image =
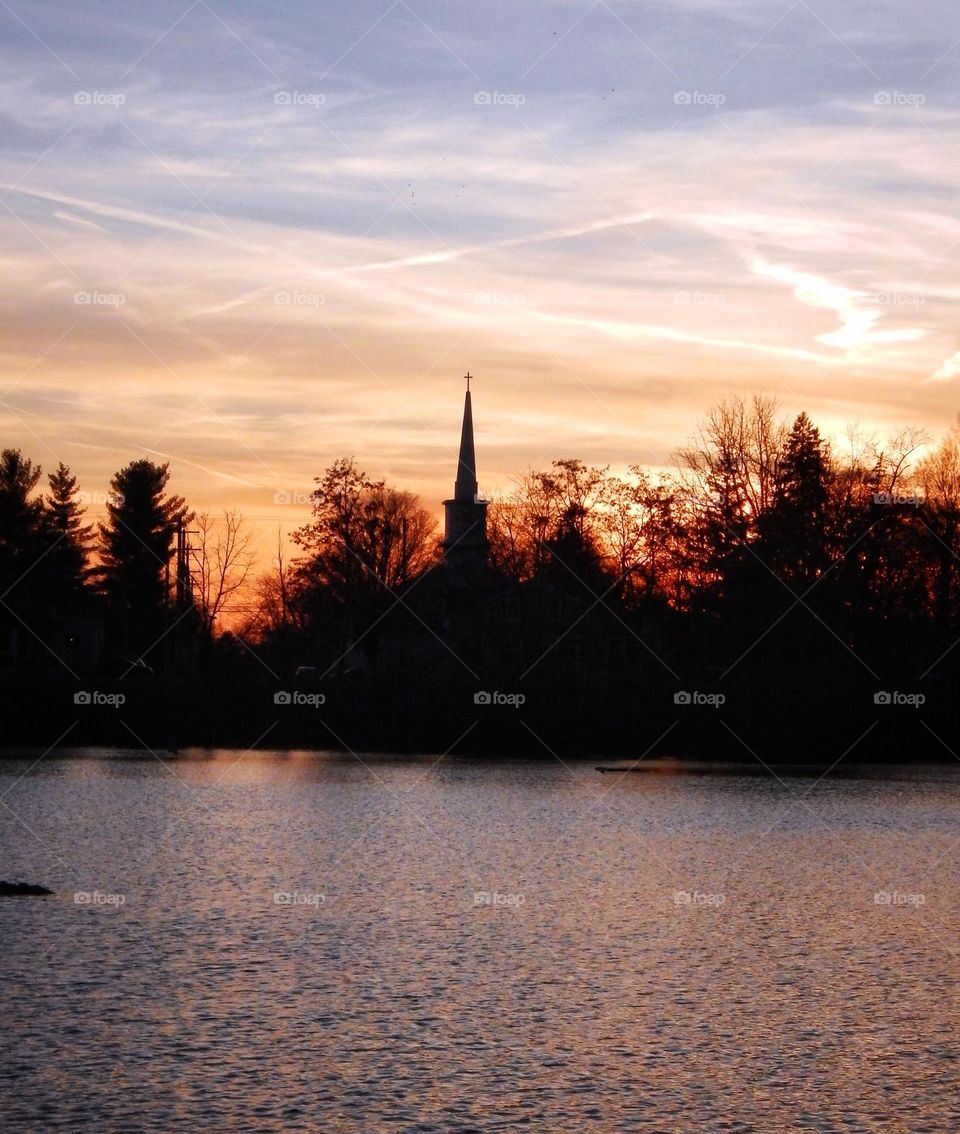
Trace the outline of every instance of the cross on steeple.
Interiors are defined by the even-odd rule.
[[[465,376],[466,382],[466,387],[468,393],[470,389],[470,383],[472,376],[468,371]]]

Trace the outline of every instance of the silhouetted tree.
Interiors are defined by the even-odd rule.
[[[931,574],[930,591],[932,617],[941,628],[956,623],[958,616],[958,592],[960,588],[960,425],[955,425],[937,449],[926,457],[919,466],[917,480],[923,495],[920,517],[924,528],[920,532],[923,548],[923,557]]]
[[[488,511],[488,535],[491,565],[503,577],[516,583],[525,582],[534,576],[547,560],[547,542],[557,523],[558,502],[543,474],[531,471],[516,478],[511,492],[504,498],[493,502]]]
[[[317,487],[313,494],[313,521],[296,531],[291,538],[307,553],[302,563],[307,575],[345,601],[353,594],[372,588],[400,586],[433,562],[436,552],[433,540],[436,524],[432,516],[422,508],[414,495],[371,480],[356,465],[354,459],[339,459],[316,481]]]
[[[828,533],[832,565],[829,591],[837,608],[846,612],[848,626],[858,634],[871,618],[876,622],[909,620],[926,608],[925,571],[919,558],[917,507],[897,505],[897,497],[913,492],[911,457],[926,438],[922,431],[906,427],[884,442],[849,431],[846,455],[834,460],[827,511]]]
[[[606,594],[617,584],[607,567],[602,528],[602,508],[607,486],[607,469],[588,466],[578,459],[565,459],[553,462],[551,471],[538,474],[543,498],[549,502],[548,513],[554,521],[542,536],[549,558],[541,570],[547,569],[553,585],[565,590],[586,589],[597,596]]]
[[[49,491],[44,500],[43,524],[49,545],[44,564],[44,573],[55,600],[75,601],[82,591],[87,575],[90,550],[94,535],[93,525],[84,523],[84,508],[78,497],[77,480],[64,463],[60,462],[56,471],[48,475]]]
[[[296,601],[298,582],[296,569],[288,561],[281,532],[278,528],[275,555],[268,570],[258,575],[252,585],[252,603],[246,616],[235,631],[236,640],[259,661],[259,668],[266,672],[288,671],[302,654],[309,658],[313,654],[306,646],[304,611]]]
[[[342,650],[365,631],[393,601],[392,593],[437,561],[436,522],[412,493],[399,491],[380,481],[372,481],[351,459],[340,458],[317,479],[313,499],[313,521],[293,533],[293,540],[305,553],[296,563],[296,601],[317,633],[336,634]]]
[[[776,401],[758,396],[749,404],[738,398],[722,402],[711,411],[690,445],[680,450],[679,459],[685,506],[685,570],[690,574],[689,590],[711,605],[741,596],[757,576],[758,562],[748,551],[758,537],[759,520],[775,498],[777,460],[782,447],[783,429],[776,419]]]
[[[631,466],[623,478],[573,458],[554,462],[549,471],[532,471],[517,479],[509,495],[492,503],[488,516],[491,565],[502,577],[519,585],[545,573],[559,587],[606,593],[629,607],[652,597],[664,601],[676,591],[678,554],[677,535],[680,530],[674,514],[675,485],[655,482],[640,466]]]
[[[517,479],[511,492],[505,500],[495,502],[488,519],[492,564],[505,576],[517,582],[527,581],[553,562],[558,570],[550,572],[559,580],[565,565],[572,578],[584,573],[592,577],[602,570],[606,550],[603,537],[601,510],[607,486],[607,469],[586,466],[580,459],[555,460],[548,471],[532,471]]]
[[[152,646],[162,631],[169,598],[169,564],[178,523],[189,521],[190,514],[182,496],[167,494],[169,464],[157,465],[147,459],[132,461],[111,479],[112,499],[107,502],[108,521],[99,525],[101,567],[99,572],[103,589],[119,628],[122,648],[139,652]]]
[[[204,512],[197,517],[195,563],[197,576],[196,583],[196,609],[206,636],[213,637],[217,621],[243,591],[253,568],[254,557],[251,535],[244,530],[242,517],[238,510],[226,510],[220,523]]]
[[[556,588],[577,594],[584,591],[598,598],[612,594],[617,588],[618,581],[606,567],[604,552],[596,536],[577,523],[576,517],[568,514],[562,517],[545,545],[550,556],[539,574],[546,576]]]
[[[5,602],[12,606],[35,599],[42,588],[42,578],[36,571],[43,553],[47,549],[43,529],[43,500],[34,493],[41,476],[41,468],[22,456],[20,449],[4,449],[0,455],[0,594]]]
[[[634,605],[643,599],[663,599],[672,591],[676,549],[673,487],[668,484],[656,484],[641,467],[634,465],[629,468],[629,477],[606,475],[603,486],[602,507],[599,520],[607,562],[616,580],[618,597],[627,605]]]
[[[827,532],[827,505],[830,493],[830,463],[818,430],[804,412],[794,420],[776,465],[774,499],[759,519],[760,544],[759,554],[772,571],[795,588],[807,589],[826,568],[828,561]]]

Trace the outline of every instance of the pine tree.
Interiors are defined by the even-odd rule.
[[[111,481],[113,499],[107,503],[108,521],[99,525],[102,586],[116,621],[120,622],[122,643],[127,651],[148,648],[161,631],[168,594],[168,567],[178,524],[190,518],[184,498],[165,494],[169,476],[169,464],[157,465],[147,459],[139,459],[117,472]]]
[[[49,549],[45,557],[45,573],[48,578],[54,600],[64,598],[68,600],[75,599],[82,590],[87,575],[89,552],[94,530],[93,525],[84,524],[84,509],[77,497],[77,480],[64,463],[60,462],[56,471],[48,475],[49,491],[44,501],[44,525]]]
[[[819,431],[804,412],[795,419],[785,442],[776,470],[774,503],[762,522],[762,553],[769,566],[786,582],[810,586],[827,566],[826,514],[829,497],[830,466]]]
[[[9,604],[38,597],[41,588],[40,577],[33,569],[37,566],[44,549],[42,530],[43,503],[41,498],[32,496],[41,476],[41,468],[22,456],[20,449],[5,449],[0,455],[0,593]]]

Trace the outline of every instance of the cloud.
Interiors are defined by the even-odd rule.
[[[510,248],[544,242],[557,242],[582,236],[640,224],[652,219],[653,214],[645,212],[626,216],[614,217],[592,223],[533,233],[525,236],[502,239],[434,253],[416,255],[380,262],[358,265],[345,270],[353,272],[362,272],[447,263],[472,254],[487,252],[495,249]]]
[[[800,272],[786,266],[770,264],[756,259],[751,266],[756,273],[791,285],[794,289],[793,294],[798,301],[809,306],[828,309],[836,313],[841,324],[838,330],[817,334],[816,341],[853,353],[877,344],[914,341],[926,335],[925,329],[909,327],[893,330],[873,331],[883,312],[876,305],[876,300],[870,293],[831,283],[827,280],[811,273]]]
[[[173,231],[205,240],[211,240],[234,248],[238,238],[222,231],[191,224],[187,224],[176,218],[168,218],[136,209],[113,206],[64,194],[13,184],[0,184],[0,188],[18,195],[69,206],[78,210],[86,211],[105,219],[169,232]],[[102,227],[81,218],[65,218],[97,228]],[[54,210],[53,216],[63,217],[62,210]],[[262,245],[257,251],[265,252],[270,250]]]
[[[76,216],[62,210],[55,210],[53,216],[57,219],[63,220],[71,224],[82,226],[93,229],[100,232],[104,231],[103,227],[88,219]]]
[[[837,365],[839,361],[833,357],[805,350],[783,347],[745,340],[708,337],[668,327],[585,319],[554,315],[541,312],[529,312],[532,316],[567,326],[578,326],[585,327],[622,340],[634,338],[646,338],[661,339],[677,343],[716,348],[724,350],[757,352],[826,366]]]
[[[939,368],[925,380],[927,383],[946,382],[960,375],[960,352],[957,352],[943,362]]]

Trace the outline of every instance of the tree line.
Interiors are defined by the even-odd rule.
[[[690,615],[717,617],[755,606],[766,591],[813,592],[819,605],[884,619],[908,619],[948,628],[957,622],[960,574],[960,428],[956,427],[932,450],[921,430],[904,429],[883,443],[851,430],[842,443],[826,442],[805,412],[784,424],[771,397],[726,400],[708,413],[691,442],[678,452],[674,472],[658,475],[633,464],[623,475],[570,458],[519,476],[508,494],[491,502],[488,521],[491,573],[520,586],[542,576],[561,589],[585,589],[628,610],[658,607]],[[12,447],[0,453],[0,589],[9,608],[98,609],[122,624],[127,647],[143,646],[162,629],[176,603],[175,548],[178,526],[190,530],[189,605],[202,633],[214,638],[221,617],[239,597],[247,617],[234,619],[231,629],[255,643],[290,634],[307,640],[336,623],[359,633],[389,605],[391,595],[440,562],[439,525],[415,495],[369,478],[350,457],[337,460],[314,482],[312,520],[291,534],[299,554],[289,558],[279,543],[275,562],[258,575],[242,517],[236,510],[217,518],[192,512],[183,497],[169,491],[170,466],[137,459],[113,475],[106,501],[107,520],[89,524],[76,478],[62,461],[40,489],[42,469]]]
[[[39,637],[48,620],[71,615],[102,619],[108,628],[108,648],[146,664],[140,654],[155,645],[180,607],[191,616],[191,629],[212,639],[218,618],[231,598],[244,588],[253,567],[251,540],[237,511],[227,511],[220,520],[190,510],[183,497],[169,492],[170,466],[140,458],[115,473],[106,498],[106,521],[88,524],[86,499],[69,467],[60,462],[41,488],[42,469],[18,449],[8,448],[0,452],[0,591],[6,611],[23,628]],[[178,532],[190,526],[198,541],[192,561],[179,566],[187,569],[190,578],[178,577],[178,566],[173,560]]]
[[[279,536],[274,561],[257,569],[250,535],[239,512],[198,516],[170,486],[170,466],[137,459],[113,475],[103,521],[91,523],[76,478],[62,462],[41,484],[42,470],[15,448],[0,453],[0,592],[8,623],[43,638],[45,622],[68,614],[95,619],[105,626],[104,668],[120,660],[119,670],[230,672],[232,682],[283,681],[302,668],[334,678],[381,670],[396,687],[461,664],[517,682],[529,674],[570,698],[587,683],[613,688],[628,671],[645,674],[646,689],[675,686],[680,673],[708,688],[734,671],[746,691],[781,675],[782,693],[793,680],[825,696],[825,684],[841,672],[876,683],[892,661],[915,676],[931,671],[948,654],[960,621],[960,427],[954,426],[937,445],[918,429],[905,428],[882,441],[854,429],[829,442],[805,412],[783,421],[773,398],[729,399],[711,409],[666,473],[634,465],[617,472],[570,457],[518,476],[509,491],[489,504],[489,564],[476,627],[457,636],[473,615],[456,595],[439,598],[440,533],[436,519],[415,495],[368,476],[351,457],[340,458],[315,479],[310,520],[291,533],[293,554]],[[189,563],[177,558],[178,538],[190,546]]]
[[[933,449],[921,430],[906,428],[882,442],[851,429],[842,442],[828,443],[805,412],[783,423],[771,398],[724,401],[708,414],[693,440],[677,454],[676,470],[662,476],[632,465],[623,475],[570,458],[518,477],[511,492],[491,503],[488,528],[491,570],[504,581],[520,586],[545,578],[556,588],[589,593],[631,611],[668,612],[706,620],[757,621],[762,607],[796,596],[848,625],[907,621],[950,630],[960,615],[960,429],[956,427]],[[293,534],[302,555],[259,578],[261,607],[247,632],[261,640],[293,630],[309,638],[312,629],[344,619],[357,631],[379,615],[391,594],[437,562],[437,525],[415,497],[370,480],[349,460],[340,460],[316,481],[313,522]]]

